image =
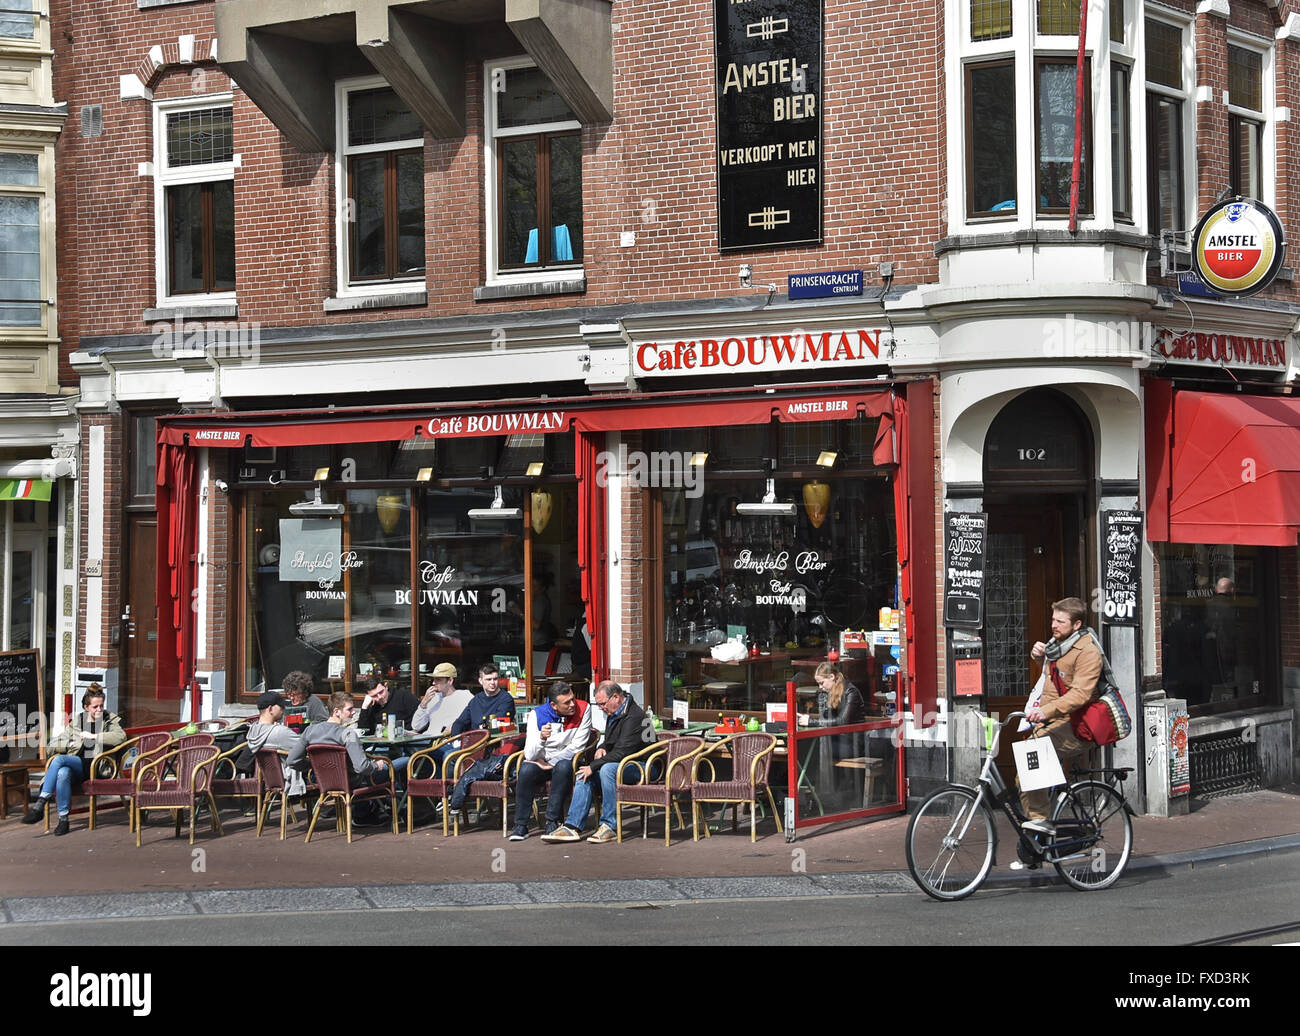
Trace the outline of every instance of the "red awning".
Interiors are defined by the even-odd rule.
[[[1296,546],[1300,528],[1300,399],[1180,391],[1174,393],[1167,465],[1151,464],[1167,484],[1167,531],[1153,522],[1151,539],[1185,543],[1227,543],[1268,546]]]

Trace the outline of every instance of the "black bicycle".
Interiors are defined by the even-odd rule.
[[[1056,789],[1050,819],[1055,828],[1052,836],[1026,830],[1018,792],[1004,783],[994,763],[999,737],[1004,726],[1025,714],[1017,711],[1001,723],[984,719],[993,735],[985,737],[986,758],[976,786],[952,784],[931,794],[913,815],[907,831],[906,853],[910,874],[925,893],[938,900],[959,900],[977,891],[995,862],[997,842],[993,805],[1000,806],[1016,831],[1019,860],[1031,869],[1050,862],[1071,887],[1085,891],[1108,888],[1121,876],[1129,861],[1133,841],[1130,811],[1121,788],[1132,767],[1083,771],[1085,777]]]

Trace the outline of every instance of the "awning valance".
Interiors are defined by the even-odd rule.
[[[1189,543],[1227,543],[1268,546],[1296,546],[1300,530],[1300,399],[1155,389],[1148,393],[1148,501],[1150,540]]]

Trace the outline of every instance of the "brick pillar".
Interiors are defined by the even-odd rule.
[[[1197,15],[1195,23],[1196,69],[1196,117],[1197,213],[1204,212],[1215,203],[1219,195],[1230,183],[1228,116],[1225,97],[1228,86],[1227,65],[1227,3],[1218,2],[1200,6],[1206,9]]]

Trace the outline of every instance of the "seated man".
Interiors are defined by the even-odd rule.
[[[451,726],[449,733],[455,735],[461,734],[471,729],[488,728],[491,716],[514,717],[514,700],[508,689],[500,688],[498,683],[499,671],[495,663],[486,663],[480,667],[479,675],[480,691],[475,694]],[[441,773],[443,758],[455,749],[451,744],[432,751],[431,756],[436,768],[433,777]]]
[[[294,671],[285,676],[283,682],[283,691],[288,697],[290,704],[296,708],[306,707],[305,720],[307,724],[324,723],[329,717],[329,713],[322,701],[314,693],[314,684],[311,675],[302,671]]]
[[[253,757],[263,749],[291,751],[299,744],[300,736],[283,725],[284,698],[278,691],[266,691],[256,700],[259,711],[258,722],[250,724],[246,737],[246,751]],[[296,796],[303,794],[306,782],[298,769],[290,767],[286,758],[282,763],[288,794]],[[236,758],[236,771],[245,772],[244,752]]]
[[[592,764],[578,769],[570,808],[564,824],[553,832],[542,836],[543,842],[579,842],[592,801],[595,783],[599,781],[602,797],[600,825],[588,841],[599,844],[616,839],[616,787],[618,763],[653,742],[656,736],[653,727],[647,724],[644,711],[615,681],[607,680],[600,683],[594,692],[593,704],[606,715],[606,731],[603,746],[595,752]],[[638,783],[641,777],[639,768],[634,765],[624,771],[624,783]]]
[[[529,713],[527,720],[527,737],[524,749],[525,759],[520,768],[517,781],[515,822],[509,837],[512,842],[528,838],[528,824],[536,794],[549,776],[550,785],[544,834],[550,834],[559,828],[564,805],[574,781],[573,760],[587,744],[590,736],[592,716],[587,702],[579,700],[567,683],[557,680],[548,685],[548,702]]]
[[[357,726],[362,732],[382,736],[389,716],[394,717],[396,721],[409,729],[420,702],[406,689],[390,689],[381,676],[371,673],[361,681],[365,695],[359,715]]]
[[[447,731],[469,704],[473,696],[468,690],[456,690],[454,685],[457,675],[456,667],[452,663],[442,662],[433,669],[431,686],[419,703],[409,727],[413,732],[439,735]]]
[[[307,749],[312,744],[333,744],[343,746],[347,751],[350,787],[354,789],[383,781],[387,772],[387,762],[382,759],[371,759],[367,757],[360,742],[360,736],[354,723],[355,706],[351,693],[338,690],[329,696],[329,716],[325,722],[313,724],[305,730],[287,760],[287,765],[304,772],[309,764]]]

